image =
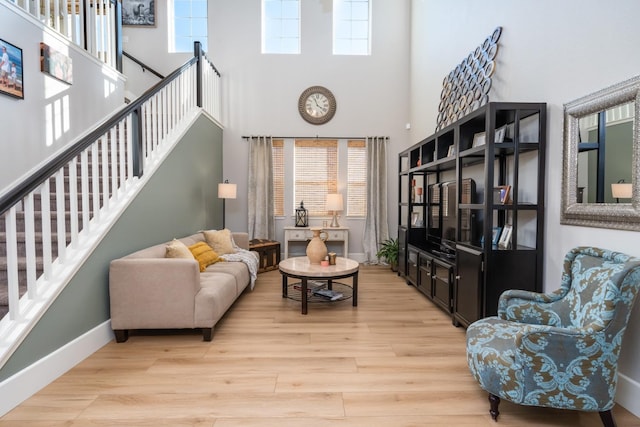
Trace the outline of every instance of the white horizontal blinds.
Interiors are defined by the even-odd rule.
[[[366,158],[366,146],[364,140],[349,140],[347,143],[347,163],[348,167],[347,180],[347,206],[346,213],[350,216],[365,216],[366,212],[366,190],[367,172],[366,167],[367,163]]]
[[[293,203],[296,208],[302,200],[308,212],[309,216],[325,216],[330,215],[326,209],[326,194],[337,192],[338,167],[338,145],[337,140],[296,140],[294,156],[295,169],[294,174],[295,186]]]
[[[273,167],[274,211],[274,216],[284,216],[284,193],[285,189],[284,170],[284,142],[282,139],[272,140],[272,159]]]

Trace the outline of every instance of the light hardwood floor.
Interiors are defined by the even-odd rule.
[[[300,315],[300,304],[281,297],[281,277],[277,271],[261,274],[253,292],[245,292],[218,325],[212,342],[203,342],[198,332],[182,331],[132,334],[128,342],[122,344],[110,343],[18,407],[0,419],[0,426],[40,427],[61,426],[203,426],[213,427],[262,426],[294,427],[305,426],[352,426],[365,427],[388,426],[601,426],[598,414],[525,407],[502,402],[497,425],[489,416],[487,397],[469,374],[465,357],[465,329],[453,327],[449,317],[387,268],[362,266],[359,283],[359,305],[355,308],[348,302],[310,304],[308,316]],[[621,407],[616,405],[614,413],[619,426],[640,426],[640,420]]]

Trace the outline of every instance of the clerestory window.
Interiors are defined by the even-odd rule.
[[[262,46],[261,51],[265,54],[300,54],[300,0],[262,0]]]
[[[333,0],[333,55],[371,55],[370,43],[371,25],[371,0]]]
[[[208,23],[207,0],[169,0],[169,14],[171,15],[168,20],[169,24],[169,33],[170,41],[169,51],[174,53],[183,52],[193,52],[194,41],[199,41],[204,51],[208,52]]]

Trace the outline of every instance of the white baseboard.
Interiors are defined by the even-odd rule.
[[[640,417],[640,399],[637,398],[640,396],[640,383],[624,375],[619,374],[615,402],[633,414],[637,417]]]
[[[4,415],[53,381],[83,360],[114,339],[114,335],[111,328],[110,319],[33,364],[10,377],[0,383],[0,396],[4,396],[0,400],[0,417]]]

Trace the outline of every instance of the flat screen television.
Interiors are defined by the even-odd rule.
[[[457,226],[458,228],[458,212],[461,216],[460,221],[461,228],[459,233],[463,240],[468,241],[472,235],[474,226],[473,222],[473,218],[469,209],[459,210],[456,199],[457,195],[457,181],[448,181],[440,184],[440,221],[441,229],[440,250],[446,253],[451,253],[455,252],[455,246],[458,239]],[[474,179],[467,178],[461,181],[461,188],[460,201],[464,204],[474,203],[476,189]]]

